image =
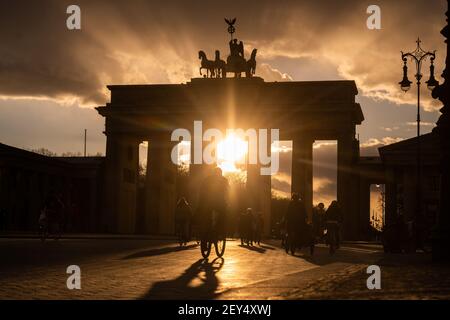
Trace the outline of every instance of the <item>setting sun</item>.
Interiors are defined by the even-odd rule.
[[[218,143],[217,148],[217,152],[218,166],[222,169],[224,173],[240,171],[237,164],[244,164],[247,150],[248,143],[233,133],[231,133],[226,136],[226,138]]]

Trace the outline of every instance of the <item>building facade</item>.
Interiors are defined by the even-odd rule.
[[[104,157],[49,157],[0,143],[0,226],[2,230],[10,232],[37,231],[38,227],[38,219],[45,200],[52,193],[59,194],[64,204],[64,212],[65,230],[73,232],[99,232],[105,229],[101,226],[100,208],[103,186],[99,183],[103,180]]]

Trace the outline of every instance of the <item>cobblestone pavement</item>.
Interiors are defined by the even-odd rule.
[[[406,300],[407,299],[435,299],[446,300],[450,299],[450,265],[440,264],[435,264],[431,262],[431,254],[419,253],[414,254],[402,255],[389,254],[384,256],[378,263],[381,270],[381,290],[367,290],[365,283],[368,275],[365,268],[351,272],[342,271],[335,274],[329,279],[318,281],[308,290],[293,292],[290,297],[294,299],[381,299],[389,300],[394,299]]]
[[[167,240],[101,239],[64,239],[57,241],[50,240],[44,243],[34,239],[0,239],[0,299],[213,299],[276,299],[309,298],[346,298],[343,290],[335,291],[338,282],[362,291],[350,292],[356,296],[364,291],[367,276],[360,271],[379,260],[382,256],[379,246],[359,244],[344,245],[334,256],[329,256],[326,247],[318,246],[314,257],[310,257],[307,249],[294,256],[288,255],[279,247],[279,242],[269,241],[259,246],[251,248],[240,246],[238,241],[228,240],[224,259],[216,259],[214,252],[206,262],[201,257],[198,246],[192,243],[183,249]],[[66,267],[73,264],[81,267],[81,290],[68,290],[66,284],[67,276]]]

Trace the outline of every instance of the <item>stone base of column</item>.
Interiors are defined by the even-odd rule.
[[[247,186],[248,202],[248,206],[251,207],[254,213],[261,213],[262,215],[264,224],[263,229],[263,236],[265,237],[270,236],[271,222],[271,176],[261,175],[260,172],[260,165],[248,165],[247,170]]]
[[[109,136],[107,142],[107,151],[105,175],[105,187],[104,212],[102,216],[103,224],[108,232],[126,234],[130,234],[135,233],[136,217],[136,203],[138,159],[138,145],[136,140],[131,137],[127,137]]]
[[[165,142],[164,137],[158,137],[149,141],[146,194],[146,202],[145,229],[146,233],[157,234],[174,234],[175,228],[174,226],[175,222],[174,213],[176,205],[176,184],[177,166],[171,162],[170,154],[173,144]]]

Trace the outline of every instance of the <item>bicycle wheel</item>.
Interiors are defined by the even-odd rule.
[[[222,257],[225,251],[226,243],[226,239],[224,238],[225,239],[218,240],[214,243],[215,247],[215,250],[216,254],[218,257]]]
[[[209,257],[211,249],[211,242],[205,240],[201,240],[200,247],[200,248],[203,258],[205,258],[205,259]]]

